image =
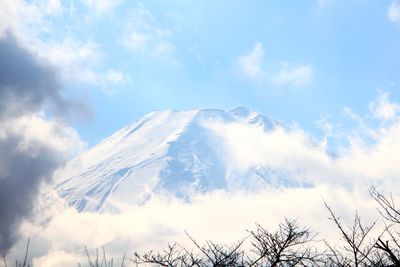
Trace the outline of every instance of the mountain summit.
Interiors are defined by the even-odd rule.
[[[267,117],[243,107],[238,107],[227,110],[213,109],[197,109],[181,111],[170,110],[150,113],[123,128],[71,161],[61,170],[56,174],[55,187],[59,195],[65,198],[70,205],[74,206],[80,211],[118,210],[120,203],[137,204],[144,203],[152,194],[161,193],[171,194],[188,201],[193,194],[207,192],[220,189],[232,190],[237,189],[243,190],[268,186],[299,186],[298,182],[293,179],[287,171],[273,169],[266,166],[256,166],[238,174],[233,175],[229,166],[227,154],[223,147],[224,140],[215,132],[213,125],[239,124],[244,125],[267,132],[279,128],[285,128],[282,124]]]

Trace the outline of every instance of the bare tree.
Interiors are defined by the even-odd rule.
[[[155,253],[151,251],[142,255],[136,252],[132,261],[139,264],[144,263],[154,264],[166,267],[190,267],[194,266],[203,267],[255,267],[302,266],[316,266],[318,262],[322,262],[321,257],[309,244],[315,236],[308,228],[301,228],[295,220],[285,220],[285,222],[280,224],[278,230],[274,232],[270,232],[258,224],[255,230],[249,231],[249,236],[230,246],[220,245],[210,241],[206,241],[205,245],[201,245],[189,235],[188,236],[198,251],[197,254],[176,244],[172,245],[160,253]],[[243,250],[243,244],[247,239],[251,239],[251,251],[247,251]]]
[[[309,228],[301,228],[295,220],[290,220],[286,219],[284,223],[279,224],[278,231],[271,233],[259,225],[258,225],[255,231],[249,231],[252,239],[251,243],[253,248],[253,252],[257,255],[257,258],[248,260],[248,267],[268,266],[272,267],[281,266],[308,266],[315,265],[321,261],[319,253],[308,244],[314,240],[315,236]]]
[[[171,245],[160,253],[155,253],[151,251],[142,255],[136,252],[134,254],[134,259],[131,260],[138,264],[145,263],[149,263],[167,267],[190,267],[194,266],[203,267],[214,266],[212,267],[233,266],[244,266],[244,253],[241,248],[243,241],[233,244],[232,246],[220,245],[207,240],[205,245],[201,246],[192,237],[187,234],[187,235],[198,250],[197,254],[177,244]]]
[[[183,267],[202,266],[202,259],[196,255],[179,246],[176,242],[175,244],[171,245],[167,245],[169,246],[161,252],[157,252],[151,251],[142,255],[137,252],[134,252],[134,259],[130,260],[136,264],[148,263],[166,267]]]
[[[379,207],[378,210],[382,217],[389,222],[396,224],[400,224],[400,211],[396,206],[396,204],[393,196],[390,192],[388,197],[379,192],[375,187],[371,187],[370,190],[370,194],[372,197],[377,203]]]
[[[392,194],[390,193],[388,197],[379,192],[376,188],[372,187],[370,190],[370,194],[375,200],[378,204],[378,210],[385,222],[385,236],[381,236],[376,240],[375,246],[379,251],[383,253],[382,257],[386,262],[390,262],[391,266],[400,266],[400,233],[395,229],[400,227],[400,210],[396,207],[396,203]]]
[[[340,237],[344,241],[344,245],[340,246],[333,246],[325,241],[327,247],[329,252],[326,255],[329,266],[338,266],[342,267],[351,266],[376,266],[378,256],[374,251],[376,240],[370,236],[371,231],[375,226],[377,222],[373,222],[370,226],[364,226],[361,221],[361,217],[356,212],[352,225],[343,225],[339,217],[335,214],[330,206],[326,203],[324,204],[329,212],[329,218],[336,226],[339,231]]]

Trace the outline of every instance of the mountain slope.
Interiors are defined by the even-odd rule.
[[[182,111],[169,111],[153,112],[120,130],[67,164],[65,168],[59,171],[56,176],[55,187],[59,195],[65,198],[69,204],[74,206],[80,211],[118,210],[121,203],[138,204],[145,202],[154,193],[168,193],[184,199],[189,199],[195,193],[199,193],[220,189],[240,188],[244,189],[258,188],[268,186],[301,186],[286,170],[278,170],[265,166],[256,166],[239,175],[233,175],[229,172],[226,152],[221,144],[224,140],[214,132],[210,125],[216,122],[224,124],[235,123],[253,126],[267,132],[283,125],[260,114],[250,111],[242,106],[228,110],[208,109],[201,109]]]

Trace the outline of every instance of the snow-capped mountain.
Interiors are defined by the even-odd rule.
[[[150,113],[115,133],[97,145],[68,163],[65,168],[56,173],[55,187],[59,195],[65,198],[69,204],[74,206],[80,211],[116,210],[121,203],[138,204],[144,203],[152,194],[161,193],[173,194],[178,197],[189,200],[194,193],[200,193],[220,189],[234,190],[232,188],[249,189],[268,186],[281,187],[303,186],[286,170],[269,168],[269,166],[254,166],[239,174],[232,175],[227,159],[226,152],[223,148],[223,141],[210,125],[214,123],[226,124],[233,123],[250,126],[267,132],[277,128],[286,128],[282,124],[267,117],[242,107],[227,110],[211,109],[198,109],[182,111],[163,111]]]

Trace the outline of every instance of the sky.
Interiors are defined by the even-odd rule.
[[[367,193],[371,183],[390,190],[399,190],[400,138],[400,1],[335,0],[273,1],[177,1],[80,0],[72,1],[50,0],[0,0],[0,254],[22,255],[28,235],[32,237],[32,262],[38,266],[76,266],[77,261],[85,261],[82,245],[92,248],[107,246],[111,255],[118,257],[126,249],[157,249],[173,240],[189,243],[183,231],[188,230],[193,236],[230,242],[242,237],[255,221],[274,227],[289,213],[306,224],[331,236],[336,232],[328,226],[322,199],[332,204],[344,220],[351,222],[356,208],[369,223],[377,217],[376,205]],[[205,108],[225,109],[241,105],[271,117],[291,127],[266,132],[242,125],[216,125],[215,132],[224,140],[233,164],[244,163],[247,168],[262,165],[288,168],[315,180],[315,187],[282,189],[247,193],[215,192],[195,196],[191,203],[159,195],[142,205],[128,207],[120,214],[80,213],[65,204],[50,187],[53,173],[73,157],[129,123],[154,110]]]
[[[345,109],[350,109],[357,114],[365,114],[369,109],[368,105],[383,92],[388,92],[393,101],[399,101],[400,39],[400,3],[396,1],[327,0],[287,1],[205,1],[123,1],[100,0],[62,1],[58,0],[10,1],[2,0],[3,18],[3,30],[9,26],[17,38],[36,54],[57,67],[62,80],[65,96],[82,100],[87,106],[86,116],[72,119],[72,124],[90,147],[125,125],[154,110],[199,108],[204,107],[225,109],[234,106],[242,105],[288,124],[297,123],[317,136],[322,134],[318,123],[321,119],[347,126],[352,123]]]

